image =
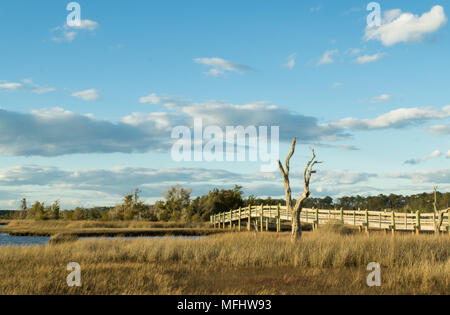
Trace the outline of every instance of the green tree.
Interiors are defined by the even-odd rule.
[[[27,218],[29,219],[40,220],[44,220],[45,218],[45,210],[44,203],[40,203],[39,201],[36,201],[33,205],[27,212]]]
[[[52,204],[51,209],[50,218],[54,220],[59,220],[61,215],[61,213],[59,201],[56,201]]]

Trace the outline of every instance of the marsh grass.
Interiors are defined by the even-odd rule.
[[[202,222],[198,223],[164,222],[134,221],[75,221],[53,220],[44,221],[26,220],[15,220],[7,222],[7,228],[32,229],[86,229],[109,228],[182,228],[208,228],[210,224]]]
[[[332,294],[397,294],[401,293],[418,294],[449,294],[450,261],[449,256],[450,238],[446,236],[420,235],[395,235],[374,234],[369,237],[361,234],[345,235],[331,231],[307,232],[302,239],[293,245],[290,241],[288,233],[234,233],[215,235],[197,240],[168,238],[145,240],[85,240],[40,247],[0,247],[0,294],[307,294],[311,293]],[[64,281],[68,273],[65,269],[68,262],[79,262],[82,269],[82,288],[69,288]],[[369,262],[379,262],[382,269],[382,287],[369,288],[366,284],[366,267]]]
[[[55,234],[50,237],[49,244],[53,245],[58,244],[64,243],[73,242],[77,241],[79,239],[76,235],[70,234]]]
[[[334,233],[340,235],[346,235],[353,234],[357,231],[355,229],[344,225],[341,221],[337,220],[331,220],[326,223],[327,224],[320,225],[319,229],[321,233]]]
[[[188,223],[166,222],[128,221],[113,221],[109,222],[93,221],[71,221],[53,220],[45,221],[23,220],[10,221],[7,226],[0,226],[0,232],[7,233],[18,236],[51,236],[57,234],[70,234],[82,237],[109,236],[153,236],[176,235],[187,235],[198,236],[211,234],[221,232],[210,228],[208,224],[204,223]]]

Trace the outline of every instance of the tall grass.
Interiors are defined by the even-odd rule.
[[[152,235],[156,236],[161,235],[207,235],[220,232],[220,231],[209,228],[209,224],[205,223],[189,223],[167,222],[128,221],[113,221],[109,222],[91,221],[45,221],[24,220],[20,221],[12,221],[6,226],[0,226],[0,232],[9,233],[12,235],[29,236],[49,236],[59,234],[73,234],[81,237],[90,236],[137,236]]]
[[[181,294],[247,294],[350,293],[407,293],[444,294],[449,292],[450,256],[450,238],[446,236],[439,237],[428,235],[399,235],[395,236],[376,234],[369,237],[360,234],[348,235],[322,231],[306,233],[299,242],[291,244],[288,234],[260,233],[235,233],[216,235],[197,240],[167,238],[147,240],[85,240],[41,247],[0,247],[0,294],[7,294]],[[83,287],[70,289],[65,282],[66,275],[65,266],[72,261],[81,263]],[[382,269],[382,287],[370,289],[366,284],[368,262],[378,262]]]
[[[205,223],[201,222],[197,223],[167,222],[132,221],[75,221],[53,220],[44,221],[26,220],[13,220],[8,223],[7,228],[22,229],[85,229],[108,228],[202,228],[209,227],[209,223]]]

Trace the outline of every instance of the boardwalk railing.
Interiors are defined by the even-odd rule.
[[[412,231],[418,234],[422,231],[434,231],[437,220],[438,219],[434,213],[421,213],[418,211],[414,213],[407,213],[380,211],[356,210],[324,210],[303,208],[301,215],[301,219],[302,223],[311,223],[314,229],[329,222],[341,222],[346,225],[357,227],[361,230],[369,231],[369,229],[374,229],[390,231]],[[253,228],[263,231],[276,226],[277,233],[281,230],[282,225],[291,223],[291,213],[287,210],[286,206],[276,206],[263,205],[259,206],[251,206],[217,214],[210,217],[210,222],[215,228],[244,230],[245,229],[249,231]],[[445,213],[440,232],[450,231],[449,213]]]

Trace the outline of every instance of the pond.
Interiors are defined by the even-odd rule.
[[[44,245],[48,243],[51,237],[33,236],[13,236],[6,234],[0,234],[0,246],[29,246]],[[203,238],[205,236],[150,236],[146,237],[115,237],[117,238],[111,237],[92,237],[80,238],[81,240],[88,239],[92,240],[93,239],[105,239],[109,240],[120,239],[162,239],[167,238],[186,239],[190,239],[194,240]]]
[[[0,234],[0,246],[21,246],[40,245],[44,245],[48,243],[50,239],[50,237],[33,236],[13,236],[6,234]]]

